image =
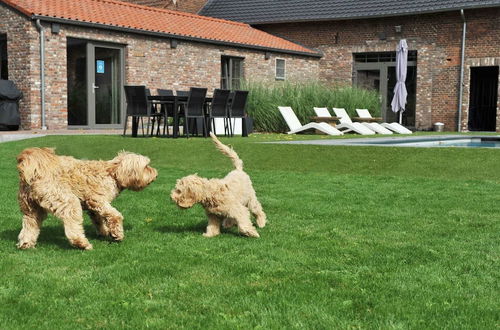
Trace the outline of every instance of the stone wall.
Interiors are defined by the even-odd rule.
[[[320,77],[323,81],[340,84],[352,83],[353,69],[353,52],[372,52],[395,51],[398,41],[403,38],[407,39],[409,50],[417,50],[417,88],[416,125],[418,129],[431,129],[433,122],[444,122],[447,130],[457,130],[461,52],[462,22],[459,10],[454,12],[384,18],[338,21],[259,25],[255,27],[277,35],[282,36],[310,47],[320,49],[325,55],[320,61]],[[490,9],[465,10],[467,24],[466,47],[466,58],[470,63],[476,58],[497,65],[487,59],[500,57],[500,8],[488,8]],[[467,125],[468,91],[468,76],[464,75],[464,95],[462,107],[463,112],[461,128],[466,129]],[[401,26],[401,32],[396,32],[396,26]],[[498,124],[496,131],[500,131]]]
[[[275,81],[275,57],[286,59],[287,79],[294,81],[313,79],[319,77],[319,60],[315,58],[274,53],[270,53],[270,58],[265,59],[265,51],[214,45],[199,42],[179,41],[176,48],[171,48],[170,39],[98,29],[65,25],[60,25],[60,31],[57,35],[51,32],[51,24],[43,23],[45,30],[45,76],[46,86],[45,90],[46,124],[49,129],[67,128],[67,53],[66,46],[67,38],[76,38],[108,43],[123,46],[125,57],[125,84],[136,85],[145,85],[152,89],[162,88],[178,90],[185,90],[192,86],[208,87],[210,94],[214,88],[220,88],[221,62],[221,55],[244,57],[244,77],[254,80]],[[9,76],[20,88],[25,96],[21,104],[22,124],[24,129],[41,128],[39,34],[33,21],[0,4],[0,34],[7,34]]]

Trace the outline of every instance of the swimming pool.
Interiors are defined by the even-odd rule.
[[[364,144],[399,146],[416,147],[455,147],[478,148],[500,148],[500,137],[493,136],[491,137],[456,137],[442,138],[444,137],[436,138],[429,138],[400,140],[384,141],[374,141],[364,142]]]
[[[390,137],[368,138],[338,139],[307,140],[299,141],[275,142],[270,143],[301,144],[322,145],[335,145],[339,146],[343,145],[364,146],[406,147],[447,147],[470,148],[500,148],[500,136],[475,136],[453,135],[435,135],[426,137],[420,136]]]

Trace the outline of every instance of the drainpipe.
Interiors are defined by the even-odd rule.
[[[459,93],[458,116],[458,132],[461,132],[461,125],[462,115],[463,85],[464,78],[463,77],[464,70],[465,52],[466,30],[467,25],[463,9],[461,9],[460,12],[463,23],[462,39],[461,48],[461,61],[460,72]]]
[[[39,30],[40,34],[40,73],[41,87],[40,91],[41,97],[41,126],[42,130],[47,130],[45,119],[45,72],[44,68],[45,64],[45,60],[44,51],[45,47],[44,42],[44,29],[40,22],[40,18],[36,20],[36,25]]]

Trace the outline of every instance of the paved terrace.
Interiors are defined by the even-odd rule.
[[[42,137],[50,135],[118,135],[123,133],[123,129],[115,130],[85,130],[81,129],[61,130],[47,130],[35,129],[33,130],[4,131],[0,131],[0,142],[6,142],[26,139],[33,138]]]

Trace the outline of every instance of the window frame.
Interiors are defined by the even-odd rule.
[[[278,80],[282,81],[286,80],[286,59],[282,58],[275,58],[275,79]],[[278,76],[278,61],[282,61],[283,65],[282,71],[283,69],[283,74],[282,76]]]
[[[221,57],[220,87],[223,89],[234,90],[241,88],[241,83],[244,79],[244,62],[245,58],[243,57],[223,55]],[[236,61],[239,65],[238,73],[239,77],[234,77],[233,74]],[[224,70],[224,66],[227,62],[227,66]],[[238,83],[234,82],[238,81]]]

